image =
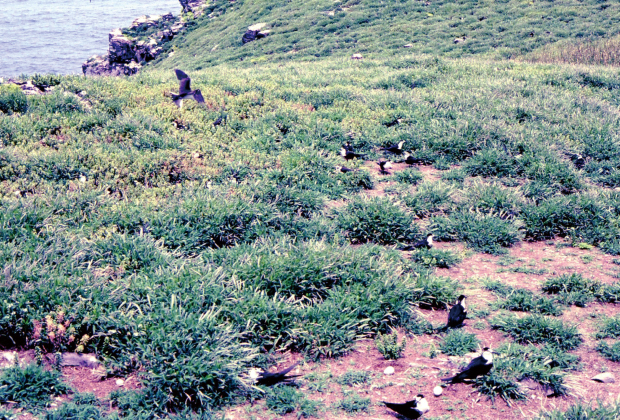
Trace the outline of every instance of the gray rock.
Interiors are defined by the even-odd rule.
[[[128,63],[135,59],[135,54],[132,41],[123,34],[121,29],[114,29],[109,35],[109,53],[108,58],[110,63]]]
[[[179,0],[181,5],[183,9],[183,13],[187,13],[192,12],[196,17],[202,15],[204,7],[206,0]]]
[[[592,378],[592,380],[599,382],[606,383],[615,383],[615,379],[614,375],[610,372],[607,372],[599,374]]]
[[[111,63],[107,56],[93,56],[82,65],[83,74],[87,76],[129,76],[137,73],[141,66],[141,65],[133,61],[129,63]]]
[[[101,363],[97,359],[94,355],[87,354],[73,353],[63,353],[62,356],[61,366],[78,366],[91,368],[95,368],[99,367]]]
[[[242,38],[242,43],[245,44],[252,41],[263,38],[269,35],[270,30],[264,30],[267,24],[265,23],[258,23],[253,25],[249,26],[246,32]]]

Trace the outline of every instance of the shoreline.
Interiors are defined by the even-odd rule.
[[[116,28],[109,33],[109,44],[108,53],[104,55],[94,55],[87,59],[82,65],[83,76],[128,76],[136,74],[140,69],[149,63],[168,54],[170,47],[170,43],[187,25],[190,20],[186,17],[191,14],[193,18],[202,16],[206,0],[179,0],[182,8],[182,13],[176,17],[169,13],[160,16],[156,15],[152,16],[144,15],[135,19],[129,28]]]

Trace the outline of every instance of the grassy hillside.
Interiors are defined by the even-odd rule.
[[[184,36],[174,40],[174,55],[159,65],[168,69],[178,66],[188,69],[199,69],[223,62],[257,62],[317,59],[327,56],[360,53],[377,57],[404,53],[404,45],[410,45],[410,52],[436,54],[452,57],[484,54],[497,58],[518,56],[559,41],[578,41],[604,39],[620,34],[620,6],[617,2],[596,0],[530,1],[515,0],[487,1],[470,0],[450,1],[393,0],[380,2],[351,0],[347,1],[317,0],[311,1],[294,0],[286,2],[272,0],[246,1],[220,0],[213,2],[205,15],[193,22],[192,30]],[[242,45],[241,38],[247,27],[258,22],[267,23],[271,31],[268,38]],[[455,44],[455,39],[465,40]]]
[[[620,79],[617,70],[404,56],[398,58],[356,61],[337,58],[240,69],[222,65],[191,74],[207,101],[203,108],[192,103],[181,111],[163,94],[176,85],[172,71],[153,71],[128,79],[63,77],[52,95],[24,98],[4,88],[1,94],[22,111],[0,115],[0,258],[3,268],[0,334],[4,347],[38,348],[45,352],[84,350],[100,354],[113,374],[140,373],[145,383],[137,400],[132,393],[115,395],[124,415],[214,407],[253,394],[243,374],[249,366],[268,365],[267,351],[294,350],[315,359],[346,354],[358,339],[397,327],[424,332],[410,308],[420,305],[442,309],[459,294],[459,283],[434,274],[433,265],[458,263],[459,256],[447,252],[410,259],[395,249],[432,231],[442,241],[462,241],[473,250],[500,255],[518,241],[566,237],[570,242],[594,245],[611,254],[620,254],[620,194],[612,188],[620,185],[618,90]],[[334,168],[343,161],[336,153],[347,140],[370,159],[380,156],[379,146],[403,140],[405,149],[440,171],[440,180],[425,179],[416,167],[380,176],[372,163],[352,162],[357,171],[343,175]],[[618,283],[595,290],[602,302],[614,302],[620,292]],[[581,153],[588,163],[578,170],[569,153]],[[494,328],[508,328],[506,319]],[[222,115],[224,124],[212,125]]]
[[[484,343],[495,343],[499,358],[492,374],[475,382],[474,388],[488,397],[509,400],[536,418],[547,395],[572,397],[576,375],[614,369],[620,359],[618,337],[620,221],[620,73],[613,67],[524,63],[506,57],[551,61],[569,51],[568,62],[582,60],[580,47],[609,51],[618,33],[619,5],[611,1],[311,2],[216,2],[168,47],[174,52],[131,79],[37,76],[37,82],[56,86],[51,94],[25,97],[17,87],[0,86],[0,347],[35,351],[40,361],[47,356],[51,369],[15,367],[0,373],[0,420],[20,408],[47,418],[206,419],[228,406],[256,416],[340,418],[344,412],[375,416],[372,390],[432,393],[428,375],[414,369],[406,389],[391,382],[375,386],[370,372],[324,374],[318,361],[350,355],[361,339],[374,338],[384,354],[400,354],[391,331],[410,334],[405,353],[447,376],[446,366],[434,366],[437,355],[458,357]],[[55,369],[55,352],[96,352],[111,377],[138,377],[142,384],[134,390],[117,390],[101,399],[78,393],[52,412],[50,395],[72,393]],[[303,378],[299,387],[255,388],[247,374],[250,367],[271,367],[283,352],[302,355],[314,370]],[[579,249],[590,254],[567,256],[592,265],[583,273],[545,256],[548,266],[527,266],[510,252],[543,244],[558,250]],[[186,69],[207,100],[203,107],[191,101],[180,111],[166,94],[178,88],[173,67]],[[442,331],[448,306],[463,292],[472,297],[471,315],[464,330]],[[401,142],[419,164],[395,163],[389,174],[380,174],[376,159],[400,160],[380,148]],[[579,414],[616,416],[618,407],[597,408],[584,402],[565,415],[553,410],[539,418],[572,419]],[[519,273],[519,282],[446,271],[452,267],[467,272],[492,261],[497,273]],[[271,36],[242,46],[240,39],[248,24],[268,22]],[[346,141],[365,157],[345,164],[355,171],[341,173],[339,150]],[[438,244],[434,249],[410,252],[401,250],[432,232]],[[450,416],[463,414],[442,399],[433,400],[432,409]],[[343,398],[330,404],[319,402],[330,388],[342,389]],[[498,414],[495,404],[479,403],[488,418]],[[531,393],[523,388],[524,379],[539,388]],[[259,400],[259,411],[239,404]],[[352,52],[364,54],[364,60],[348,59]]]

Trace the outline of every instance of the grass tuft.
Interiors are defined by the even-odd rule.
[[[553,319],[539,315],[527,315],[521,318],[511,315],[499,315],[490,321],[492,327],[505,332],[512,337],[519,343],[534,344],[550,344],[558,347],[564,350],[571,350],[577,348],[583,340],[578,332],[577,327],[573,325],[565,325],[561,320]]]

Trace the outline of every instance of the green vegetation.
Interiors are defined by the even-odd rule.
[[[22,367],[18,366],[12,366],[5,369],[0,373],[0,403],[15,402],[21,407],[29,409],[37,408],[41,409],[48,405],[51,396],[54,395],[66,394],[72,390],[60,380],[61,373],[57,371],[49,371],[40,366],[33,364]]]
[[[266,398],[266,406],[277,415],[283,415],[294,411],[299,404],[301,399],[303,398],[303,394],[292,386],[280,385],[269,389]]]
[[[373,199],[357,199],[350,202],[347,207],[338,213],[338,227],[344,231],[351,242],[356,243],[373,242],[386,245],[393,244],[399,241],[407,242],[415,240],[419,230],[413,223],[413,217],[386,199],[380,198]]]
[[[375,340],[375,344],[379,352],[383,355],[384,359],[389,360],[395,360],[401,357],[406,347],[406,339],[405,337],[399,345],[398,340],[398,336],[395,332],[390,334],[379,334]]]
[[[597,346],[597,350],[606,358],[614,362],[620,362],[620,341],[616,341],[611,345],[601,340]]]
[[[366,398],[361,396],[355,392],[352,392],[341,400],[335,403],[334,407],[338,408],[344,411],[349,414],[361,412],[368,412],[371,404],[370,398]]]
[[[563,312],[562,308],[558,305],[555,299],[538,295],[533,292],[526,289],[515,288],[508,286],[496,281],[486,283],[485,288],[492,291],[502,298],[494,304],[497,308],[515,311],[532,312],[547,315],[560,316]]]
[[[0,86],[0,112],[7,114],[20,113],[26,112],[28,105],[26,95],[22,92],[20,88],[16,86]]]
[[[602,302],[613,303],[618,301],[618,294],[620,290],[620,283],[609,285],[603,284],[597,281],[583,278],[582,274],[574,273],[569,275],[565,274],[555,278],[551,278],[545,281],[543,285],[542,290],[550,294],[554,294],[559,302],[568,305],[574,305],[584,307],[589,303],[595,300]]]
[[[434,269],[455,267],[461,256],[442,249],[416,250],[407,260],[398,249],[433,232],[437,241],[460,241],[475,251],[501,255],[519,241],[563,238],[582,249],[596,248],[620,256],[620,157],[619,76],[615,68],[543,64],[562,62],[616,64],[619,5],[599,0],[463,2],[435,1],[335,2],[210,1],[203,17],[185,16],[188,28],[166,46],[166,53],[134,78],[110,78],[34,75],[33,83],[54,89],[42,96],[25,96],[17,87],[0,86],[0,309],[0,345],[51,352],[71,351],[98,353],[112,375],[138,374],[143,383],[139,391],[116,391],[110,396],[120,418],[213,418],[212,409],[263,396],[274,415],[320,416],[321,406],[294,387],[276,387],[261,395],[246,380],[249,367],[268,367],[272,353],[295,350],[314,360],[346,355],[360,338],[378,337],[384,355],[397,358],[404,346],[387,333],[400,326],[413,335],[438,331],[415,311],[415,307],[446,309],[463,289],[457,280],[436,276]],[[564,374],[578,365],[577,357],[566,352],[582,343],[575,327],[545,315],[561,316],[563,305],[620,302],[620,283],[608,285],[576,275],[563,275],[545,281],[542,296],[527,290],[487,283],[498,297],[497,308],[534,313],[522,317],[500,314],[488,322],[518,341],[500,349],[492,374],[476,380],[479,391],[492,398],[523,399],[517,382],[528,377],[559,396],[565,394]],[[0,380],[0,401],[14,400],[26,409],[47,404],[50,394],[69,392],[56,373],[30,366],[5,370]],[[171,68],[183,68],[205,95],[205,106],[191,102],[180,110],[163,94],[179,86]],[[390,169],[392,176],[378,175],[374,161],[384,155],[378,148],[399,143],[425,168]],[[96,401],[77,398],[44,415],[48,418],[98,418],[107,413]],[[447,354],[476,350],[477,337],[455,329],[444,337],[440,348]],[[369,411],[371,401],[349,390],[336,407],[350,413]],[[265,21],[271,35],[243,46],[240,40],[247,25]],[[338,152],[346,141],[366,157],[345,163],[354,171],[341,173]],[[335,381],[345,386],[367,386],[372,375],[365,371],[350,371]],[[617,319],[602,322],[598,338],[617,338]],[[617,344],[601,342],[598,350],[613,361],[618,356]],[[617,409],[576,406],[573,413],[607,413]],[[544,268],[508,267],[511,271],[543,276]],[[131,31],[137,39],[162,28]],[[308,385],[320,392],[327,380],[320,379]],[[469,312],[486,318],[489,309]],[[363,60],[350,60],[351,53],[362,53]],[[434,357],[438,350],[431,344],[427,354]]]
[[[445,1],[422,3],[410,0],[377,4],[351,1],[335,3],[325,0],[309,3],[298,0],[285,3],[264,0],[256,2],[239,1],[234,3],[218,0],[209,4],[205,16],[192,22],[192,31],[172,42],[175,54],[161,63],[167,67],[180,66],[193,69],[207,68],[215,64],[234,61],[254,64],[266,61],[311,60],[323,59],[327,56],[357,53],[390,56],[407,52],[436,54],[442,56],[460,57],[486,53],[496,58],[514,57],[528,52],[542,50],[541,57],[554,56],[544,47],[555,42],[578,40],[585,44],[588,40],[611,38],[620,32],[614,23],[618,12],[618,4],[606,2],[568,0],[559,5],[549,0],[524,5],[516,0],[483,3],[467,0],[457,3]],[[267,22],[271,31],[269,37],[244,45],[240,42],[245,28],[257,22]],[[425,72],[414,77],[391,78],[392,83],[409,88],[422,88],[434,82],[437,75],[433,72]],[[209,40],[204,46],[201,40]],[[580,58],[584,54],[572,54]]]
[[[491,326],[507,333],[519,343],[550,344],[564,350],[571,350],[577,348],[583,340],[577,331],[577,327],[573,325],[565,325],[560,319],[554,319],[538,315],[526,315],[525,317],[519,318],[513,315],[499,315],[490,321]]]
[[[577,403],[577,404],[570,406],[566,411],[556,410],[546,412],[536,419],[539,420],[571,420],[594,419],[598,420],[618,418],[620,415],[620,406],[614,404],[606,405],[598,402],[597,406],[583,403]]]
[[[336,382],[342,385],[350,386],[364,384],[368,383],[371,379],[370,372],[366,371],[355,371],[351,370],[337,378]]]
[[[471,334],[459,329],[454,329],[449,331],[443,339],[439,346],[443,353],[450,356],[462,356],[468,353],[473,352],[478,348],[479,341],[474,334]]]
[[[456,265],[461,262],[461,258],[450,251],[431,248],[432,249],[420,249],[411,255],[411,260],[418,264],[429,267],[448,268]]]
[[[620,338],[620,315],[614,317],[604,318],[601,323],[599,328],[599,332],[596,334],[596,338]]]

